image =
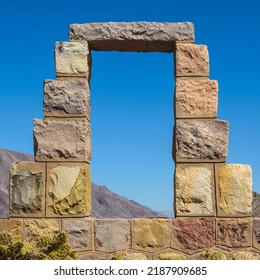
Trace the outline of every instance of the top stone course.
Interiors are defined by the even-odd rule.
[[[70,24],[69,36],[71,41],[87,41],[91,50],[104,51],[123,51],[146,52],[173,52],[175,43],[176,41],[183,42],[194,42],[194,28],[193,23],[189,22],[168,23],[146,22],[108,22],[104,23],[74,24]]]

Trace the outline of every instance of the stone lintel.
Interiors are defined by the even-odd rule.
[[[74,24],[71,23],[69,33],[70,41],[87,41],[91,50],[104,51],[124,51],[147,52],[173,52],[175,43],[177,41],[183,41],[194,42],[194,28],[193,23],[188,22],[172,23],[146,22],[106,22],[104,23]]]

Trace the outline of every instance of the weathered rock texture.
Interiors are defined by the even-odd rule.
[[[229,218],[225,219],[224,218],[222,219],[217,219],[216,226],[216,244],[220,246],[229,247],[229,248],[250,247],[252,244],[252,219],[250,218],[232,218],[234,219]]]
[[[91,59],[89,49],[87,43],[73,42],[57,42],[55,46],[56,75],[58,77],[82,77],[90,79],[91,65]]]
[[[260,219],[253,219],[253,245],[255,248],[260,250]]]
[[[62,222],[62,230],[67,232],[68,236],[68,241],[73,249],[84,251],[82,250],[93,250],[93,220],[87,219],[72,219],[68,218],[70,219],[63,219]]]
[[[45,211],[45,163],[25,162],[21,162],[19,163],[14,163],[11,168],[10,175],[10,215],[14,217],[14,216],[39,217],[44,217]]]
[[[209,75],[209,58],[208,53],[207,46],[203,45],[185,44],[176,44],[175,57],[175,76],[178,77],[186,77],[190,76],[203,77],[208,77]]]
[[[41,235],[46,235],[50,234],[57,233],[60,231],[61,231],[61,220],[59,219],[24,219],[24,226],[25,234],[26,236]]]
[[[260,259],[260,255],[259,254],[255,252],[245,251],[236,251],[232,253],[231,252],[231,257],[229,257],[233,260],[258,260]]]
[[[171,224],[169,219],[138,219],[133,221],[133,234],[132,239],[133,237],[132,243],[134,249],[150,251],[157,251],[161,249],[169,247],[170,242],[171,228]]]
[[[91,185],[90,172],[88,164],[80,163],[62,163],[58,164],[52,163],[47,163],[47,180],[46,211],[46,217],[65,216],[89,216],[91,211]]]
[[[217,209],[218,213],[218,216],[225,216],[223,217],[232,216],[236,217],[243,216],[251,216],[252,212],[252,171],[250,166],[246,165],[227,164],[216,168],[217,188],[217,193],[218,205]]]
[[[156,253],[155,255],[155,259],[162,260],[188,260],[191,258],[188,255],[178,251],[172,250],[169,251]]]
[[[213,81],[201,79],[195,80],[176,80],[175,97],[175,115],[177,119],[180,118],[217,118],[218,96],[218,85],[217,81]]]
[[[215,195],[214,186],[214,171],[212,163],[207,165],[201,164],[196,164],[191,166],[183,164],[178,164],[175,171],[175,214],[177,217],[182,216],[215,216],[215,206],[214,199]]]
[[[194,42],[194,29],[193,24],[189,22],[179,23],[168,23],[146,22],[107,22],[105,23],[75,24],[70,25],[69,37],[71,41],[87,41],[89,45],[90,49],[102,51],[126,51],[149,52],[173,52],[175,41],[187,41]]]
[[[128,220],[112,220],[106,219],[108,220],[96,220],[95,227],[94,226],[95,232],[95,247],[96,251],[111,252],[125,250],[130,248],[131,241],[130,232],[130,224]]]
[[[173,230],[171,243],[171,247],[178,250],[190,252],[190,250],[195,250],[212,247],[214,244],[214,219],[208,218],[177,218],[173,220]]]
[[[18,235],[22,235],[23,233],[23,219],[17,219],[11,218],[13,219],[0,219],[0,233],[4,233],[6,232],[11,234],[15,236]]]
[[[228,131],[229,129],[228,122],[224,121],[212,120],[191,120],[187,121],[181,120],[177,120],[175,126],[175,138],[174,145],[175,143],[173,154],[177,163],[180,162],[225,162],[228,150]]]
[[[91,157],[90,130],[90,126],[88,121],[83,119],[73,120],[51,120],[45,119],[47,120],[34,120],[34,141],[35,157],[36,161],[77,161],[90,162]]]
[[[85,117],[90,118],[90,94],[89,83],[85,80],[46,80],[44,84],[44,117]]]

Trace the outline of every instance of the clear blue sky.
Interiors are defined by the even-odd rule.
[[[0,109],[0,147],[11,150],[33,153],[32,118],[43,118],[42,108],[43,102],[43,79],[55,79],[54,62],[54,45],[56,41],[68,41],[69,24],[108,21],[154,21],[167,22],[190,21],[195,25],[196,44],[208,44],[210,58],[210,77],[219,81],[219,119],[230,120],[230,135],[228,163],[249,163],[253,169],[254,190],[260,192],[260,92],[259,88],[260,72],[259,68],[260,62],[260,4],[259,0],[235,1],[166,0],[96,1],[81,0],[65,1],[46,0],[42,1],[2,1],[0,9],[1,36],[0,53],[1,58]],[[117,193],[158,210],[172,209],[173,199],[173,178],[174,166],[171,156],[173,113],[172,107],[174,86],[173,73],[173,54],[152,53],[148,54],[108,52],[93,52],[93,74],[91,82],[93,160],[91,165],[93,182],[106,186]]]

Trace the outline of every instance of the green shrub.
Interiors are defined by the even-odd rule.
[[[66,232],[58,232],[60,233],[49,235],[36,235],[26,238],[22,236],[13,236],[8,233],[4,233],[0,234],[0,260],[70,260],[77,259],[77,255],[75,251],[71,249],[67,241],[67,236]]]
[[[225,259],[224,256],[224,255],[221,251],[217,250],[207,250],[201,253],[201,259],[204,260],[221,260]]]
[[[113,260],[125,260],[125,253],[123,252],[119,252],[119,253],[115,255],[110,259]]]

